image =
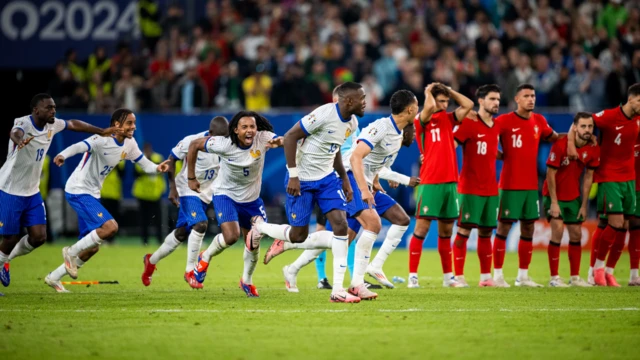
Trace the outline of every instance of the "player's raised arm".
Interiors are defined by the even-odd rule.
[[[432,93],[432,89],[438,83],[432,83],[427,86],[424,91],[425,95],[425,100],[423,109],[420,115],[420,120],[422,123],[426,123],[430,121],[433,114],[438,110],[435,98]]]
[[[200,185],[196,177],[195,171],[196,167],[197,155],[198,151],[205,151],[206,144],[210,137],[208,138],[202,138],[193,140],[189,146],[187,157],[187,175],[189,187],[192,191],[200,192]]]
[[[285,157],[289,174],[289,179],[287,187],[287,193],[294,196],[300,195],[300,182],[298,177],[298,173],[296,161],[296,152],[298,140],[305,138],[307,134],[300,125],[299,121],[284,135],[283,142]]]
[[[371,209],[375,204],[373,195],[369,189],[364,173],[363,159],[372,151],[372,145],[365,140],[361,140],[357,145],[350,157],[351,170],[353,174],[359,189],[362,195],[362,200],[368,204]]]
[[[99,128],[80,120],[67,120],[66,129],[77,132],[83,132],[92,134],[96,134],[102,136],[112,136],[110,135],[121,133],[122,129],[118,127],[110,127],[105,129]]]
[[[459,106],[454,112],[455,116],[457,120],[462,121],[470,113],[474,106],[474,102],[472,100],[465,96],[450,88],[448,88],[451,97]]]
[[[63,165],[66,159],[75,155],[85,152],[91,151],[91,147],[88,141],[84,139],[84,141],[74,144],[70,146],[64,150],[54,158],[54,163],[59,167]]]

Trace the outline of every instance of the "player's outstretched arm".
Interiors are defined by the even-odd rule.
[[[391,188],[397,188],[397,186],[392,186],[392,182],[403,185],[413,187],[417,186],[420,182],[420,178],[415,176],[410,177],[408,176],[394,171],[385,166],[380,171],[378,174],[379,178],[386,180],[390,183]]]
[[[96,134],[102,136],[109,136],[122,133],[122,129],[117,127],[112,127],[104,129],[96,127],[83,121],[79,120],[67,120],[67,129],[72,131],[79,132],[83,132],[92,134]]]
[[[187,161],[187,166],[188,174],[187,172],[188,182],[189,188],[194,191],[200,192],[200,185],[196,177],[195,171],[198,151],[206,151],[206,142],[211,138],[202,138],[193,140],[190,144],[186,159]]]
[[[81,142],[74,144],[70,146],[64,150],[54,158],[54,163],[59,167],[63,165],[66,159],[78,154],[86,152],[91,150],[90,146],[86,140]]]
[[[169,193],[168,198],[172,204],[179,208],[179,197],[176,186],[175,181],[175,167],[176,159],[171,153],[168,159],[169,170],[168,168],[167,174],[169,186]]]
[[[557,169],[551,167],[547,167],[547,173],[546,178],[549,192],[551,200],[550,213],[551,217],[556,218],[560,217],[560,210],[558,202],[557,194],[556,189],[556,177]]]
[[[472,100],[465,96],[450,88],[448,89],[452,99],[460,106],[454,111],[457,120],[462,121],[472,110],[474,106],[474,102]]]
[[[435,99],[431,91],[433,87],[439,83],[432,83],[427,86],[424,91],[425,95],[425,100],[423,109],[420,115],[420,121],[423,123],[427,123],[431,120],[431,116],[437,111],[437,107]]]
[[[160,164],[156,164],[144,156],[135,164],[139,165],[143,172],[148,174],[165,173],[169,170],[169,160],[166,160]]]
[[[287,167],[289,174],[289,178],[287,186],[287,194],[294,196],[298,196],[301,194],[296,161],[296,149],[298,140],[306,137],[305,131],[301,127],[298,121],[284,136],[283,141],[283,145]]]
[[[24,136],[25,134],[23,130],[19,128],[14,128],[10,133],[10,138],[14,144],[18,146],[18,150],[22,149],[24,147],[29,144],[29,142],[35,137],[33,136],[26,138]]]
[[[368,186],[364,173],[363,159],[371,152],[371,148],[365,141],[359,141],[350,158],[351,171],[352,171],[357,184],[362,196],[362,200],[368,204],[371,209],[375,204],[374,198]]]

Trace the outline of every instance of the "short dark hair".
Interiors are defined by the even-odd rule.
[[[350,92],[352,91],[356,91],[362,88],[362,85],[358,83],[352,82],[346,82],[336,87],[335,92],[341,98],[345,96]]]
[[[516,94],[517,94],[521,91],[526,89],[527,90],[531,90],[535,91],[535,87],[531,84],[527,83],[526,83],[519,85],[516,89]]]
[[[121,123],[123,123],[125,119],[126,119],[128,115],[133,114],[133,111],[129,109],[125,108],[122,108],[115,110],[112,114],[110,122],[110,126],[114,126],[116,122]]]
[[[234,131],[238,126],[240,119],[244,117],[252,117],[256,120],[257,131],[269,131],[273,132],[273,127],[269,121],[263,116],[256,112],[252,111],[240,111],[234,115],[232,119],[229,123],[229,136],[231,141],[234,145],[238,146],[239,142],[238,135]]]
[[[640,83],[635,83],[628,88],[628,96],[636,96],[640,95]]]
[[[37,107],[41,100],[42,101],[43,100],[52,98],[49,94],[45,93],[39,93],[32,98],[30,105],[32,110],[36,107]]]
[[[415,96],[411,91],[405,90],[399,90],[392,95],[390,99],[390,105],[392,114],[399,114],[403,111],[416,100]]]
[[[431,93],[434,98],[437,98],[437,96],[442,95],[446,97],[450,97],[450,93],[447,87],[441,84],[437,84],[431,89]]]
[[[573,120],[573,124],[576,125],[577,125],[580,119],[587,119],[592,118],[592,114],[591,114],[587,112],[580,112],[576,113]]]
[[[501,91],[500,87],[496,84],[489,84],[479,87],[476,91],[476,95],[477,99],[482,99],[486,98],[487,95],[492,92],[501,93]]]
[[[215,136],[227,136],[228,134],[228,125],[229,123],[227,119],[223,116],[216,116],[211,120],[210,125],[210,130],[213,129],[213,131],[208,135]]]

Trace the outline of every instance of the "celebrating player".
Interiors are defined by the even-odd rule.
[[[496,162],[500,131],[493,118],[498,113],[500,102],[500,89],[496,84],[481,86],[476,92],[479,104],[479,109],[475,120],[466,120],[454,130],[454,136],[456,143],[463,146],[463,162],[458,189],[460,196],[460,215],[458,221],[458,232],[453,246],[454,266],[456,280],[464,286],[468,286],[464,276],[464,267],[467,249],[467,241],[473,228],[478,228],[478,241],[477,250],[481,271],[479,287],[491,287],[495,286],[491,276],[492,251],[491,238],[493,230],[497,225],[497,218],[499,198],[496,177]]]
[[[188,161],[188,179],[191,190],[201,192],[201,184],[196,175],[196,164],[198,152],[203,150],[221,157],[220,174],[214,181],[214,207],[222,232],[215,237],[207,250],[200,254],[194,276],[201,284],[204,280],[212,256],[216,256],[238,241],[241,229],[245,241],[244,258],[244,270],[240,283],[240,287],[248,297],[258,297],[259,294],[252,280],[259,254],[260,236],[250,236],[252,218],[256,216],[267,220],[263,201],[260,196],[264,163],[268,149],[281,146],[282,138],[273,133],[273,128],[267,119],[255,112],[249,111],[241,111],[234,115],[229,125],[228,136],[214,136],[193,140],[189,146]],[[200,247],[190,247],[189,251],[198,251]]]
[[[624,246],[628,221],[636,212],[636,197],[634,152],[637,141],[640,118],[640,83],[636,83],[628,88],[628,99],[626,104],[595,114],[594,119],[596,127],[600,130],[601,162],[594,174],[594,181],[598,184],[597,207],[600,218],[599,226],[593,236],[591,264],[593,268],[593,282],[599,286],[619,286],[613,274],[614,269]],[[630,248],[638,249],[637,238],[635,236]],[[636,228],[639,224],[635,220],[632,227]],[[610,248],[612,252],[607,259]]]
[[[460,287],[464,286],[456,281],[452,273],[451,238],[454,220],[458,218],[459,212],[456,185],[458,178],[458,173],[455,149],[453,137],[453,127],[466,117],[473,107],[473,101],[453,90],[437,83],[428,85],[425,91],[425,105],[422,111],[414,121],[418,145],[421,153],[424,157],[420,172],[421,183],[418,187],[418,194],[415,229],[409,245],[409,273],[408,288],[419,288],[417,271],[420,261],[423,242],[428,232],[432,220],[438,220],[438,246],[444,275],[443,286],[448,287]],[[454,112],[449,113],[445,112],[452,97],[459,106]]]
[[[208,131],[186,137],[173,148],[169,157],[170,170],[167,172],[170,186],[169,198],[172,203],[179,208],[179,213],[175,231],[168,234],[160,248],[152,254],[146,254],[144,258],[144,270],[142,276],[142,281],[145,286],[149,286],[158,262],[169,255],[183,242],[188,239],[187,263],[185,273],[185,279],[192,288],[202,288],[202,283],[195,278],[194,271],[202,242],[208,227],[208,221],[206,210],[211,202],[213,195],[213,182],[219,173],[219,155],[201,151],[197,153],[196,170],[196,177],[200,182],[201,192],[197,193],[189,188],[187,178],[188,164],[183,167],[174,179],[175,164],[176,160],[184,160],[187,155],[190,143],[194,140],[211,136],[228,136],[228,120],[220,115],[211,120]]]
[[[570,160],[568,155],[567,148],[569,137],[562,138],[555,142],[551,150],[547,163],[547,174],[543,189],[543,202],[547,218],[551,226],[551,238],[548,248],[548,254],[551,276],[549,287],[569,287],[559,276],[558,271],[560,252],[560,247],[565,224],[569,234],[569,255],[571,278],[569,285],[583,287],[591,286],[579,277],[581,254],[581,223],[586,219],[589,194],[593,179],[594,170],[599,166],[600,156],[600,146],[590,143],[595,125],[590,113],[579,112],[574,117],[572,131],[576,133],[572,138],[578,150],[578,159]],[[587,167],[582,186],[582,200],[580,200],[580,178],[585,167]]]
[[[30,105],[32,111],[30,115],[15,119],[13,127],[10,133],[9,154],[6,161],[0,170],[0,236],[3,240],[0,246],[0,281],[5,287],[10,285],[10,269],[9,262],[14,258],[29,253],[46,242],[46,213],[43,200],[39,192],[40,180],[45,156],[51,144],[54,135],[66,129],[105,136],[110,135],[117,130],[113,128],[105,129],[98,128],[79,120],[63,120],[56,118],[56,104],[50,95],[42,93],[34,96]],[[27,227],[27,236],[19,237],[20,231],[23,227]]]
[[[364,300],[378,295],[363,289],[365,272],[387,287],[395,287],[386,277],[382,269],[385,261],[399,243],[410,222],[410,218],[396,202],[382,191],[378,179],[380,171],[391,166],[395,159],[401,146],[410,146],[414,138],[414,129],[411,123],[418,110],[418,105],[414,95],[410,91],[402,90],[393,94],[391,98],[392,115],[375,121],[365,128],[357,140],[358,144],[353,150],[343,156],[343,161],[347,163],[348,174],[352,188],[357,187],[354,191],[354,199],[348,205],[349,240],[353,242],[361,227],[366,228],[356,245],[355,263],[350,292]],[[294,263],[283,268],[286,286],[290,292],[298,292],[296,277],[301,268],[310,262],[314,254],[312,249],[322,249],[331,248],[331,231],[321,231],[311,234],[303,243],[295,244],[276,240],[269,249],[265,257],[266,264],[274,257],[290,249],[308,249]],[[380,215],[390,221],[392,225],[380,250],[370,265],[368,261],[375,238],[370,233],[381,228]],[[412,178],[413,187],[419,182],[419,178]],[[365,181],[365,185],[358,185],[357,180]],[[371,194],[370,186],[375,192],[375,196]]]
[[[69,147],[54,158],[54,163],[58,166],[62,166],[68,158],[80,153],[84,153],[83,158],[76,168],[67,182],[65,189],[66,200],[78,215],[79,233],[79,241],[71,247],[64,247],[62,251],[64,260],[63,264],[45,277],[45,283],[53,288],[58,292],[68,292],[59,281],[67,272],[73,279],[77,278],[78,268],[82,267],[98,250],[103,240],[113,237],[118,232],[118,224],[100,202],[100,193],[105,177],[123,160],[129,160],[140,165],[146,173],[154,174],[160,172],[165,172],[169,169],[168,160],[157,166],[143,155],[133,137],[136,126],[136,118],[132,111],[127,109],[118,109],[111,115],[111,125],[122,129],[122,133],[110,138],[94,136]]]
[[[499,186],[501,190],[500,202],[499,221],[493,247],[494,263],[494,282],[497,287],[510,287],[504,279],[502,266],[504,262],[506,246],[506,240],[513,223],[520,220],[520,228],[521,234],[518,247],[519,267],[515,285],[529,287],[542,287],[528,277],[528,270],[532,255],[532,243],[535,220],[539,219],[538,175],[537,164],[538,148],[541,139],[552,142],[558,139],[558,135],[548,124],[546,120],[542,115],[533,113],[535,106],[535,88],[529,84],[523,84],[517,87],[515,99],[517,106],[516,111],[498,116],[495,121],[500,130],[500,139],[502,147],[504,164],[500,178]]]
[[[334,259],[333,289],[330,298],[331,302],[359,302],[361,298],[349,294],[343,287],[348,248],[347,237],[348,228],[346,218],[347,203],[352,199],[352,190],[342,162],[342,157],[338,155],[342,144],[358,127],[356,115],[363,116],[366,104],[364,90],[360,84],[347,82],[338,87],[338,102],[322,105],[303,118],[288,131],[284,139],[284,147],[288,170],[285,180],[287,192],[286,212],[291,226],[265,223],[259,218],[255,218],[254,227],[257,233],[267,235],[275,239],[281,239],[287,242],[304,242],[308,235],[308,225],[314,203],[319,205],[333,229],[332,248]]]

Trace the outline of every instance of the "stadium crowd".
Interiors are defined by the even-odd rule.
[[[347,81],[361,82],[366,89],[368,110],[388,105],[391,94],[398,89],[412,90],[422,104],[425,85],[435,81],[447,84],[469,97],[483,84],[498,83],[511,106],[517,85],[530,82],[536,86],[537,106],[568,107],[573,111],[592,111],[620,104],[628,85],[640,82],[640,1],[636,0],[434,0],[418,1],[404,0],[282,1],[209,1],[201,19],[190,25],[180,4],[175,3],[162,10],[153,0],[141,0],[138,5],[142,36],[139,46],[123,41],[112,51],[100,46],[86,59],[80,59],[72,48],[67,51],[66,58],[59,62],[49,88],[59,107],[101,113],[123,106],[135,110],[177,110],[188,113],[202,109],[221,108],[263,111],[278,107],[310,107],[331,101],[331,91],[335,85]]]

